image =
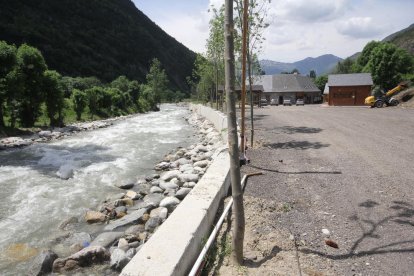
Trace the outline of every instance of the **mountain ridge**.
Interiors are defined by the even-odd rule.
[[[54,69],[64,75],[75,76],[95,76],[105,81],[111,81],[121,75],[143,82],[148,71],[152,58],[158,58],[162,64],[174,89],[189,90],[186,77],[191,75],[196,54],[165,32],[135,6],[131,0],[93,0],[89,1],[73,0],[63,0],[59,1],[49,0],[16,0],[10,1],[0,0],[0,40],[18,45],[26,43],[38,48],[43,54],[50,69]]]
[[[330,54],[327,54],[316,57],[309,57],[292,63],[288,63],[269,60],[260,60],[260,64],[263,71],[264,70],[266,74],[279,74],[283,72],[290,72],[294,69],[298,69],[300,73],[305,75],[308,74],[311,70],[315,70],[317,75],[322,75],[329,72],[330,70],[334,68],[338,61],[342,61],[343,59],[334,55]]]

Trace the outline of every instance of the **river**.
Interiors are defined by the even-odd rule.
[[[165,154],[179,146],[188,146],[195,141],[192,128],[183,118],[189,114],[187,108],[164,104],[160,112],[137,115],[117,122],[108,128],[80,133],[65,139],[48,143],[36,144],[20,149],[0,152],[0,275],[15,275],[26,274],[31,260],[30,256],[43,248],[47,248],[53,238],[63,234],[58,228],[59,223],[67,217],[75,216],[81,218],[85,211],[96,208],[107,196],[123,192],[113,184],[120,182],[124,183],[154,173],[153,167]],[[81,232],[96,233],[100,231],[102,226],[90,225],[82,223],[77,231]],[[73,177],[67,180],[59,179],[57,172],[68,169],[73,171]],[[14,257],[15,251],[27,251],[27,256],[21,256],[21,252]]]

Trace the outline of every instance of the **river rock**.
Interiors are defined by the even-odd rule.
[[[89,245],[92,239],[91,238],[90,234],[85,232],[78,232],[71,234],[64,242],[65,244],[70,245],[79,245],[81,249]]]
[[[136,192],[143,196],[144,196],[150,193],[150,190],[152,186],[150,184],[146,183],[144,184],[140,184],[136,185],[136,187],[134,189]]]
[[[112,253],[110,257],[110,267],[115,270],[117,271],[121,271],[128,263],[130,260],[131,259],[127,257],[126,253],[122,250],[118,248],[116,248]]]
[[[192,189],[190,188],[182,188],[180,189],[176,192],[175,197],[176,197],[181,200],[183,200]]]
[[[156,186],[153,186],[152,188],[151,186],[150,193],[162,193],[163,191],[160,187]]]
[[[198,182],[199,178],[199,175],[197,174],[181,174],[177,177],[179,178],[181,182],[185,183],[186,182]]]
[[[113,221],[112,220],[109,224],[105,226],[104,230],[107,231],[113,231],[116,229],[135,223],[139,222],[141,220],[142,222],[142,219],[143,215],[147,213],[147,208],[143,208],[136,211],[134,211],[117,220]]]
[[[110,195],[106,198],[105,202],[113,202],[117,200],[122,199],[125,195],[125,193],[116,193],[118,194]]]
[[[125,252],[129,249],[128,241],[124,238],[120,238],[122,239],[119,239],[117,247]]]
[[[117,214],[122,213],[126,214],[127,212],[127,207],[123,206],[119,206],[115,208],[115,211]]]
[[[162,221],[165,221],[168,215],[168,209],[164,207],[157,207],[159,208],[153,209],[150,213],[150,218],[154,217],[158,217],[162,219]]]
[[[129,189],[125,195],[127,197],[133,200],[136,200],[142,198],[142,195],[141,195],[134,191],[130,190]]]
[[[144,197],[144,202],[147,203],[147,209],[151,210],[158,207],[160,203],[163,199],[164,198],[161,194],[153,193],[155,194],[150,194]]]
[[[163,193],[163,195],[168,197],[169,196],[173,196],[171,197],[175,196],[176,189],[166,189]]]
[[[53,264],[54,261],[58,258],[57,254],[50,250],[43,250],[33,261],[28,274],[32,276],[41,276],[46,275],[52,272]]]
[[[58,228],[62,230],[65,230],[70,224],[74,224],[79,222],[78,218],[73,216],[71,217],[69,217],[64,220],[59,224]]]
[[[85,217],[86,222],[91,223],[104,222],[106,219],[106,215],[100,212],[94,211],[87,211]]]
[[[159,179],[155,179],[151,181],[150,184],[152,186],[159,186],[160,182],[160,180]]]
[[[208,166],[209,165],[209,161],[205,160],[201,160],[203,161],[199,161],[194,163],[194,167],[199,167],[204,168]]]
[[[130,189],[134,187],[135,183],[131,182],[127,182],[125,183],[117,183],[116,186],[117,187],[121,189],[125,189],[126,190]]]
[[[164,207],[168,209],[169,212],[172,212],[175,208],[180,202],[180,200],[175,197],[171,196],[164,198],[160,203],[160,207]]]
[[[144,178],[146,182],[150,182],[154,179],[153,176],[147,176]]]
[[[155,170],[161,171],[163,170],[167,170],[169,169],[171,164],[168,162],[160,162],[162,163],[158,163],[155,167]]]
[[[142,243],[139,241],[135,241],[130,243],[129,244],[130,249],[128,251],[131,249],[135,249],[139,247]]]
[[[137,234],[145,231],[145,225],[143,224],[137,224],[139,225],[135,225],[131,226],[125,230],[125,235],[137,235]]]
[[[174,178],[178,178],[177,177],[181,172],[177,170],[171,170],[173,171],[168,171],[163,174],[160,179],[166,182],[169,181]]]
[[[38,132],[39,137],[46,138],[51,138],[52,136],[52,132],[50,131],[42,131]]]
[[[193,169],[193,165],[191,164],[185,164],[181,166],[180,167],[180,171],[183,172],[190,171],[190,173]]]
[[[155,229],[156,228],[162,223],[162,219],[159,217],[152,217],[146,222],[145,226],[145,230],[149,232],[153,232]]]
[[[187,164],[191,164],[192,162],[192,161],[186,158],[181,158],[177,160],[173,163],[177,166],[181,166]]]
[[[207,147],[202,145],[197,145],[199,146],[196,146],[195,150],[198,152],[207,152],[209,151]]]
[[[158,174],[154,174],[152,175],[153,179],[159,179],[160,177],[160,175]]]
[[[93,264],[102,263],[110,259],[110,255],[108,251],[104,247],[100,246],[89,246],[74,254],[66,258],[59,258],[54,261],[53,266],[53,272],[58,273],[63,273],[75,269],[79,267],[84,267],[89,266]]]
[[[124,235],[124,232],[104,232],[97,236],[92,242],[90,246],[97,246],[108,247],[111,245],[118,239]]]
[[[170,182],[162,182],[164,181],[160,182],[160,186],[159,187],[164,190],[171,189],[177,189],[178,187],[179,186],[175,184]]]

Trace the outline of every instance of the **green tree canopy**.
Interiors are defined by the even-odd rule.
[[[45,100],[47,109],[47,113],[50,121],[50,126],[63,126],[63,114],[62,114],[64,106],[64,86],[61,75],[57,71],[47,70],[44,73],[43,87],[45,95]]]
[[[40,106],[44,98],[44,94],[42,90],[43,75],[45,70],[48,68],[43,57],[39,50],[26,44],[22,44],[17,51],[17,60],[19,69],[22,75],[22,79],[24,84],[23,91],[19,113],[21,124],[26,127],[32,127],[36,121],[40,114]]]

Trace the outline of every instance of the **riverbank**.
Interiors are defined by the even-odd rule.
[[[94,275],[107,275],[116,274],[139,249],[141,245],[149,239],[157,228],[186,196],[197,183],[210,164],[213,153],[221,143],[220,134],[213,132],[212,126],[207,122],[193,116],[187,119],[195,128],[194,135],[197,142],[188,147],[179,147],[165,156],[161,162],[154,163],[156,171],[152,173],[148,169],[146,175],[136,174],[134,181],[115,181],[112,185],[117,185],[118,193],[115,189],[113,194],[96,207],[85,211],[82,215],[76,214],[63,220],[59,225],[60,234],[54,235],[46,245],[48,250],[36,252],[38,256],[33,262],[31,256],[25,256],[33,263],[31,272],[41,268],[41,264],[51,264],[50,258],[62,257],[54,262],[55,271],[77,271]],[[4,253],[12,255],[22,247],[18,243],[7,247]],[[87,269],[81,267],[92,262],[91,260],[104,263]],[[26,249],[34,249],[27,244]],[[78,176],[75,168],[75,178]]]

